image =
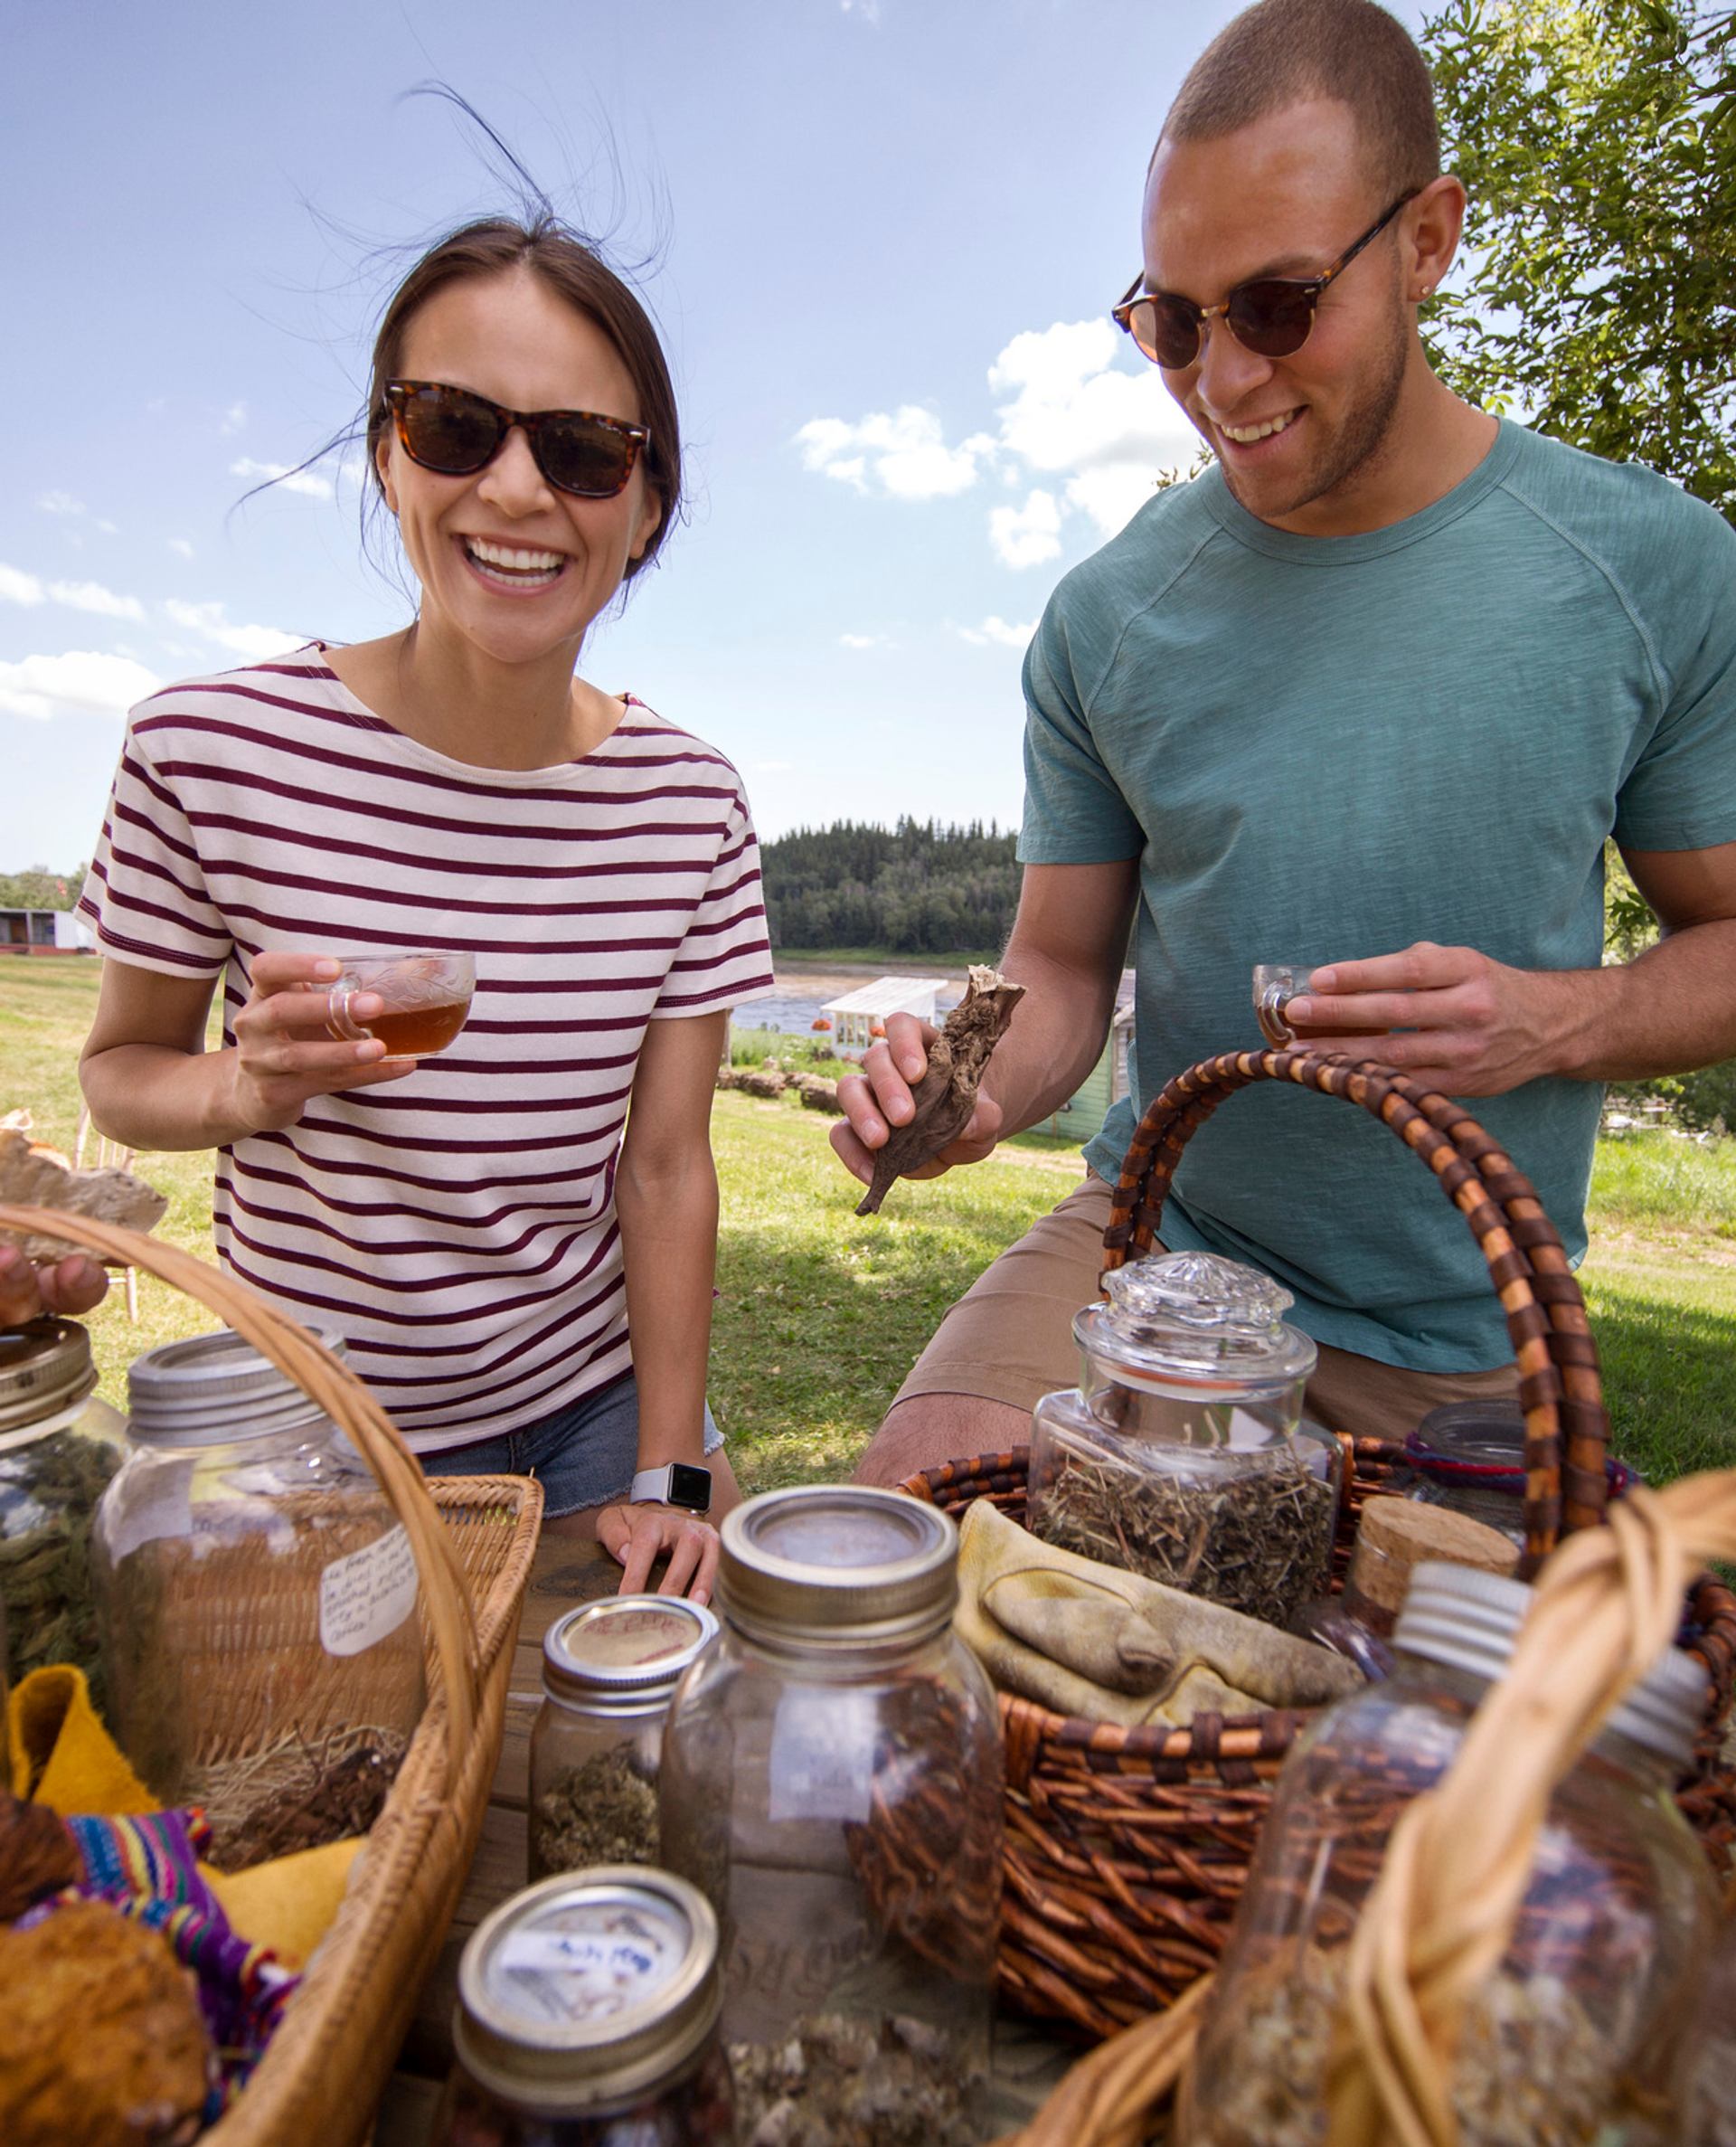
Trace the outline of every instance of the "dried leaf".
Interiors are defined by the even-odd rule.
[[[910,1122],[892,1129],[888,1141],[874,1153],[872,1181],[855,1213],[859,1215],[877,1213],[893,1181],[929,1162],[963,1131],[974,1111],[982,1075],[1024,990],[989,967],[971,966],[965,998],[949,1013],[929,1049],[928,1068],[912,1092],[916,1109]]]

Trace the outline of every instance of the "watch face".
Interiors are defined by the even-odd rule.
[[[712,1474],[708,1468],[676,1462],[670,1465],[670,1477],[667,1500],[669,1504],[703,1513],[709,1509],[712,1493]]]

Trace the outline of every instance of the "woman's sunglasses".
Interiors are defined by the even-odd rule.
[[[507,409],[466,390],[438,383],[395,379],[385,385],[384,400],[394,418],[398,438],[407,456],[420,467],[443,475],[467,476],[485,468],[498,454],[514,425],[523,428],[535,464],[546,481],[558,490],[590,499],[617,497],[628,482],[639,452],[651,438],[646,428],[590,412],[564,410],[522,412]]]
[[[1311,332],[1320,295],[1417,194],[1413,188],[1397,199],[1366,232],[1320,276],[1307,279],[1260,278],[1238,285],[1222,304],[1205,307],[1174,292],[1140,292],[1144,276],[1137,277],[1111,315],[1149,360],[1167,370],[1184,370],[1194,364],[1203,349],[1207,321],[1220,316],[1237,340],[1250,352],[1270,358],[1288,357],[1302,348]]]

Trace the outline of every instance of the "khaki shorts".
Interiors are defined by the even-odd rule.
[[[988,1268],[946,1317],[898,1392],[893,1406],[920,1395],[968,1395],[1008,1405],[1028,1414],[1043,1394],[1077,1384],[1080,1359],[1071,1324],[1076,1312],[1096,1298],[1112,1193],[1106,1182],[1089,1173],[1083,1183]],[[1487,1400],[1517,1395],[1516,1367],[1449,1374],[1410,1371],[1323,1344],[1306,1396],[1310,1416],[1347,1434],[1402,1439],[1432,1407],[1455,1400]]]

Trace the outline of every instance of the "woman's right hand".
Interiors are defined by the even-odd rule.
[[[313,1096],[392,1082],[415,1070],[414,1060],[382,1064],[387,1047],[382,1040],[334,1041],[328,1023],[329,993],[343,970],[336,960],[310,954],[265,951],[251,962],[251,996],[232,1022],[236,1047],[229,1056],[231,1116],[236,1125],[253,1131],[281,1130],[296,1122]],[[357,993],[349,1007],[354,1019],[363,1024],[383,1009],[383,1000],[374,993]]]
[[[910,1014],[893,1014],[887,1018],[885,1038],[873,1043],[864,1057],[863,1074],[841,1076],[837,1085],[844,1119],[834,1121],[829,1137],[835,1152],[854,1176],[865,1184],[872,1182],[874,1151],[885,1145],[892,1127],[907,1124],[914,1113],[913,1089],[927,1070],[929,1046],[939,1031]],[[979,1093],[974,1112],[961,1133],[926,1164],[905,1174],[912,1178],[936,1177],[954,1167],[985,1159],[997,1144],[1003,1121],[1002,1109],[991,1098]]]

